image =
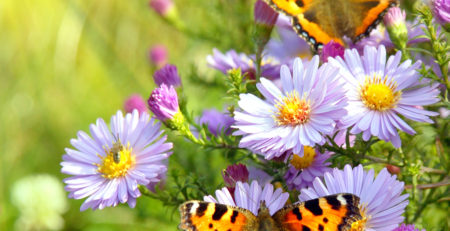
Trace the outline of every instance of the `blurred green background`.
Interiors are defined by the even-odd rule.
[[[0,6],[0,100],[2,108],[0,115],[0,230],[12,230],[21,212],[11,202],[11,186],[23,177],[46,173],[56,176],[60,182],[65,176],[60,173],[60,164],[65,147],[70,147],[70,139],[75,137],[78,130],[88,131],[88,126],[100,117],[108,121],[117,110],[122,108],[123,102],[131,93],[139,93],[146,99],[154,87],[152,76],[154,69],[148,62],[148,49],[155,44],[164,44],[169,52],[169,62],[177,65],[187,92],[190,107],[196,114],[206,107],[224,108],[218,102],[225,95],[222,86],[194,84],[185,77],[194,74],[207,82],[217,77],[218,73],[206,67],[206,57],[215,46],[222,50],[233,46],[241,51],[249,50],[248,26],[251,18],[251,1],[233,0],[222,1],[186,0],[177,0],[178,15],[195,34],[212,34],[211,38],[194,37],[185,35],[172,27],[148,7],[148,1],[90,0],[1,0]],[[65,230],[160,230],[176,230],[179,215],[156,200],[142,197],[138,199],[137,212],[124,205],[99,211],[78,212],[83,200],[68,200],[69,210],[64,214]],[[173,150],[178,155],[198,151],[190,147],[177,147]],[[218,167],[223,167],[227,164],[216,160]]]

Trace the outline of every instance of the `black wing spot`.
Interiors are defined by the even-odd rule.
[[[339,210],[341,206],[341,202],[338,200],[336,196],[328,196],[330,197],[325,197],[326,200],[329,205],[331,205],[332,209],[337,210]]]
[[[196,211],[196,215],[200,217],[201,217],[205,214],[206,208],[207,210],[208,205],[207,203],[199,203],[199,205]]]
[[[302,225],[302,231],[311,231],[311,230],[308,226]]]
[[[324,226],[321,224],[318,225],[318,230],[320,231],[324,231]]]
[[[213,224],[211,223],[209,223],[209,228],[212,229],[213,228]]]
[[[212,217],[214,221],[215,220],[220,220],[225,213],[226,213],[228,209],[227,206],[220,204],[215,204],[215,211]]]
[[[238,216],[238,212],[235,210],[234,210],[231,217],[231,222],[234,224],[236,221],[236,217]]]
[[[302,0],[298,0],[294,3],[299,7],[304,7],[304,4]]]
[[[302,215],[298,207],[297,206],[294,210],[293,208],[293,212],[296,216],[299,221],[302,220]]]
[[[324,223],[328,223],[329,219],[328,221],[328,218],[324,217],[323,219]]]
[[[318,216],[323,214],[323,211],[320,207],[319,203],[319,199],[314,199],[305,202],[305,208],[310,211],[313,215]]]

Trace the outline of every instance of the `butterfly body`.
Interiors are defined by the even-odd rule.
[[[190,231],[309,231],[342,231],[349,230],[352,223],[362,219],[358,206],[359,202],[359,198],[351,194],[338,194],[315,199],[301,203],[288,205],[271,216],[269,210],[262,201],[257,217],[248,210],[239,207],[207,202],[197,201],[188,201],[180,206],[181,218],[180,229]]]
[[[355,42],[363,37],[368,35],[373,28],[381,21],[382,17],[388,8],[397,4],[397,0],[264,0],[275,9],[291,17],[294,30],[317,50],[330,41],[333,40],[344,45],[342,38],[347,37]]]

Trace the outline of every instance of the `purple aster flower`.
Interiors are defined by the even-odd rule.
[[[207,55],[207,63],[213,68],[220,71],[225,74],[232,69],[236,69],[240,68],[243,74],[246,74],[249,79],[255,79],[256,71],[256,67],[251,57],[243,53],[238,53],[232,49],[224,54],[217,50],[218,49],[213,49],[213,55]],[[280,65],[278,61],[274,58],[264,57],[262,63],[261,68],[262,76],[273,79],[275,78],[279,78],[280,70]]]
[[[181,80],[176,67],[175,65],[167,64],[155,72],[153,76],[154,78],[155,83],[159,86],[163,84],[168,85],[166,86],[180,87],[181,85]]]
[[[246,166],[242,164],[234,164],[236,165],[231,165],[226,168],[222,173],[222,176],[224,180],[225,184],[225,185],[228,189],[230,193],[234,193],[236,184],[238,182],[248,182],[249,178],[249,172]]]
[[[329,65],[325,64],[318,68],[319,62],[319,57],[315,56],[305,67],[298,57],[294,62],[292,76],[288,67],[284,65],[281,69],[282,90],[275,86],[273,82],[264,78],[257,84],[257,88],[265,98],[265,101],[251,94],[241,94],[238,104],[242,111],[235,111],[235,123],[233,127],[239,129],[232,135],[244,135],[240,142],[240,147],[247,148],[257,153],[264,155],[267,160],[282,156],[286,151],[302,156],[303,146],[313,146],[317,144],[324,144],[326,140],[324,136],[332,133],[338,120],[347,114],[345,108],[347,103],[342,83],[338,78],[338,70]]]
[[[81,211],[91,208],[94,210],[117,205],[119,203],[128,203],[130,207],[134,207],[136,203],[136,198],[141,195],[137,185],[146,185],[160,180],[158,176],[165,173],[167,168],[163,161],[167,159],[170,154],[169,150],[172,148],[172,143],[165,143],[167,136],[161,137],[160,123],[156,123],[147,113],[140,114],[135,109],[133,113],[129,113],[124,117],[121,111],[111,117],[110,130],[102,119],[98,119],[96,123],[89,126],[92,137],[80,130],[77,139],[72,139],[71,143],[76,149],[65,148],[66,153],[63,157],[62,168],[61,172],[73,176],[64,179],[65,189],[70,192],[69,197],[76,199],[87,198],[81,207]]]
[[[433,9],[434,15],[438,22],[442,24],[443,25],[450,23],[450,0],[434,0],[433,3]]]
[[[150,61],[157,67],[159,68],[163,66],[167,63],[168,57],[167,50],[165,46],[163,45],[155,45],[150,49],[149,56]]]
[[[147,111],[147,109],[146,104],[143,98],[138,94],[132,94],[124,103],[124,109],[127,113],[131,113],[132,111],[136,109],[140,113],[148,112]]]
[[[158,120],[165,121],[171,119],[173,119],[176,114],[179,113],[179,109],[177,93],[172,85],[168,87],[166,84],[162,83],[160,87],[155,89],[151,94],[148,100],[148,104],[150,109],[154,114]]]
[[[231,194],[226,187],[225,187],[220,190],[216,190],[216,198],[210,195],[204,197],[204,201],[223,204],[227,205],[236,206],[247,209],[257,216],[258,210],[260,206],[261,201],[265,201],[265,203],[271,215],[272,215],[284,206],[289,197],[289,193],[283,193],[281,188],[279,188],[274,191],[274,188],[272,184],[266,184],[263,189],[256,181],[253,181],[250,186],[248,183],[236,182],[236,189],[233,196]]]
[[[202,115],[199,120],[199,124],[205,124],[208,126],[208,130],[214,135],[216,136],[222,132],[226,133],[224,134],[229,134],[231,131],[231,126],[234,122],[233,118],[227,114],[222,113],[214,109],[209,109],[211,110],[204,110]]]
[[[416,229],[414,225],[412,224],[403,224],[405,223],[402,224],[398,227],[392,230],[393,231],[425,231],[425,229],[419,230],[421,229]]]
[[[347,95],[349,102],[347,109],[349,114],[341,120],[344,127],[352,127],[351,132],[353,134],[363,133],[363,139],[367,141],[371,136],[375,136],[387,142],[391,142],[397,148],[401,146],[401,141],[397,129],[405,132],[409,134],[415,134],[415,131],[403,120],[398,116],[401,115],[409,119],[421,122],[434,123],[428,116],[436,116],[438,113],[417,108],[416,106],[430,105],[439,101],[438,94],[439,96],[438,84],[434,84],[430,85],[428,79],[421,79],[421,75],[416,71],[420,66],[420,61],[411,65],[410,59],[400,64],[401,58],[401,52],[397,52],[395,56],[390,56],[386,62],[386,51],[383,45],[377,48],[366,46],[364,56],[361,57],[355,49],[345,51],[345,61],[339,57],[336,59],[330,58],[328,63],[340,68],[340,72],[342,77],[347,83],[348,90]]]
[[[151,0],[149,3],[150,7],[156,12],[163,17],[170,13],[170,11],[174,9],[174,3],[171,1],[173,0]]]
[[[311,147],[307,146],[304,149],[304,154],[302,158],[297,155],[295,153],[290,161],[289,169],[285,175],[284,178],[289,189],[290,190],[295,189],[299,191],[304,188],[312,186],[313,180],[317,177],[322,177],[326,171],[327,172],[331,170],[329,167],[330,163],[326,162],[332,154],[329,152],[321,153],[317,150]]]
[[[278,15],[278,13],[273,10],[269,5],[261,0],[257,0],[255,3],[254,12],[254,19],[256,23],[265,25],[271,27],[274,25],[277,19]]]
[[[335,42],[332,40],[324,46],[323,47],[320,53],[320,57],[322,62],[324,63],[328,61],[328,57],[334,57],[338,56],[342,58],[343,58],[345,49],[340,43]]]
[[[408,194],[401,195],[404,189],[404,183],[397,180],[395,175],[390,175],[385,168],[381,170],[377,177],[374,178],[374,170],[364,171],[362,166],[360,165],[352,169],[351,165],[346,165],[343,170],[335,169],[331,172],[325,173],[324,180],[317,178],[313,181],[313,186],[307,189],[302,189],[299,198],[301,201],[305,201],[321,197],[338,193],[350,193],[354,194],[360,198],[360,203],[359,205],[363,218],[362,220],[351,225],[356,230],[376,231],[383,230],[391,230],[397,227],[404,219],[402,215],[408,203]]]
[[[265,47],[265,51],[268,56],[273,57],[280,60],[284,63],[290,63],[291,60],[297,57],[306,58],[311,58],[311,51],[310,46],[305,40],[298,36],[296,32],[292,29],[292,25],[287,17],[283,15],[279,15],[277,22],[277,30],[279,37],[279,39],[272,38]]]

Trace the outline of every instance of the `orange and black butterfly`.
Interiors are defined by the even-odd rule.
[[[397,0],[264,0],[276,10],[285,14],[291,17],[294,30],[312,46],[317,50],[332,40],[344,45],[342,38],[345,36],[351,39],[355,42],[365,36],[369,35],[370,31],[376,27],[389,7],[393,6],[398,4]]]
[[[359,198],[352,194],[347,194],[337,194],[315,199],[300,203],[288,205],[270,216],[269,210],[262,201],[257,217],[248,210],[243,208],[221,204],[199,201],[190,201],[186,202],[180,206],[181,220],[179,228],[188,231],[341,231],[350,230],[352,223],[356,222],[362,219],[358,205],[359,203]]]

